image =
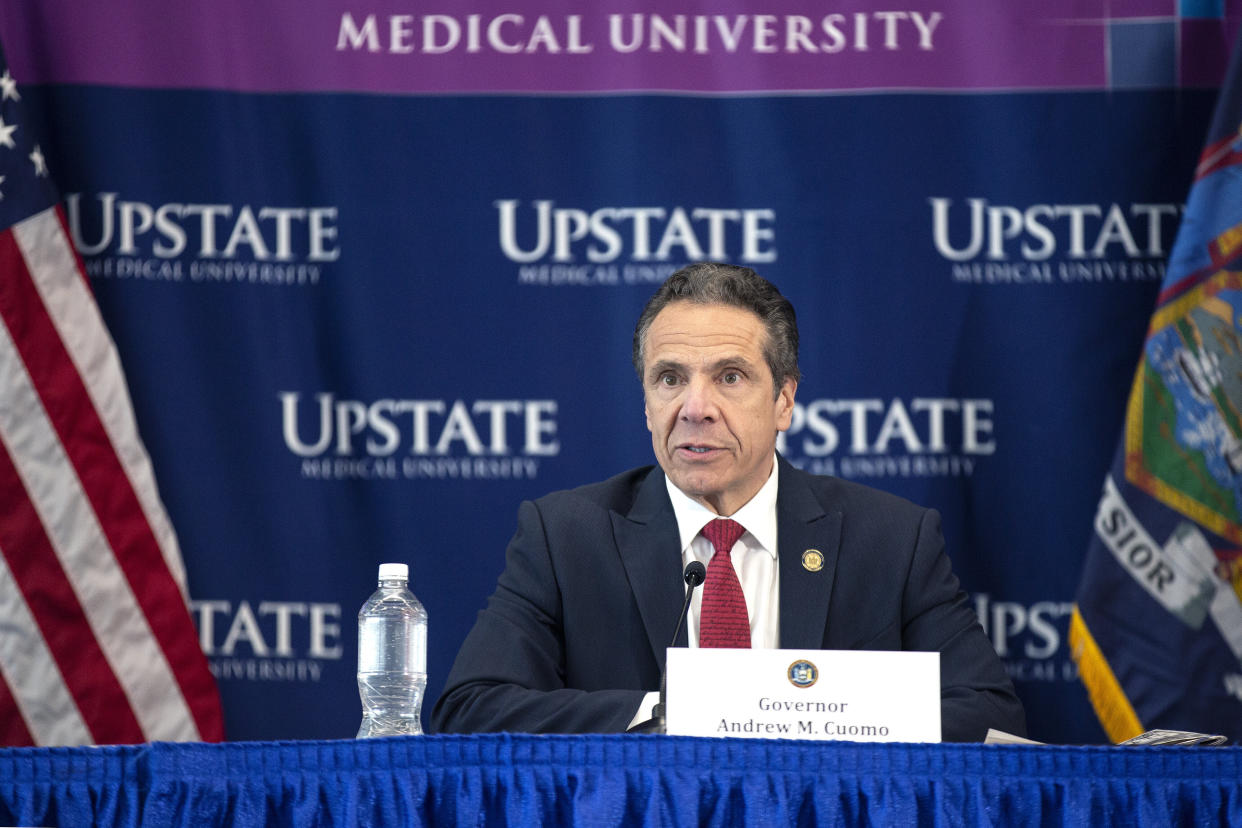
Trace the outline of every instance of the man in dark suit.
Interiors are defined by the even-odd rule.
[[[632,357],[644,388],[645,411],[658,467],[637,468],[608,480],[524,503],[497,588],[463,645],[432,715],[438,731],[620,732],[649,716],[683,595],[682,567],[693,559],[707,562],[707,581],[692,607],[681,645],[937,651],[941,654],[942,733],[946,741],[982,740],[989,727],[1023,735],[1024,715],[1009,680],[952,573],[935,512],[865,486],[800,472],[775,453],[776,435],[790,426],[797,381],[798,335],[793,307],[776,289],[748,268],[703,262],[678,271],[652,296],[635,329]]]

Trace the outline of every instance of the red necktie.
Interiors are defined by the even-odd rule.
[[[700,616],[699,647],[751,648],[751,634],[745,597],[731,559],[731,548],[746,529],[731,519],[714,519],[704,526],[702,533],[714,547],[715,552],[708,565]]]

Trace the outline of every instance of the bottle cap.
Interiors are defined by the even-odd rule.
[[[408,581],[408,565],[404,563],[383,563],[379,565],[378,577],[380,581],[387,580],[399,579],[403,581]]]

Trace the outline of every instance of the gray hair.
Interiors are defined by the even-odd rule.
[[[648,330],[659,312],[674,302],[686,301],[698,304],[723,304],[751,311],[762,321],[767,334],[763,353],[773,378],[776,396],[787,379],[799,381],[798,354],[799,338],[794,308],[776,287],[749,268],[724,263],[701,262],[686,266],[669,276],[647,303],[638,320],[633,337],[632,360],[639,377],[643,381],[644,352]]]

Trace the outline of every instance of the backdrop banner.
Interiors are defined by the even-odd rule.
[[[1142,345],[1235,32],[1242,3],[1198,0],[876,3],[724,0],[677,5],[629,0],[587,8],[557,0],[425,4],[291,0],[82,4],[71,0],[10,0],[0,6],[0,35],[65,205],[67,224],[122,358],[138,422],[184,557],[197,630],[222,694],[229,739],[348,738],[358,729],[355,617],[382,561],[404,561],[430,616],[428,709],[499,572],[520,501],[653,461],[629,345],[639,308],[679,265],[708,257],[752,266],[779,286],[798,309],[803,344],[798,409],[779,449],[800,468],[868,483],[941,510],[951,559],[1026,705],[1032,737],[1053,743],[1104,741],[1069,654],[1067,631],[1086,549]]]

